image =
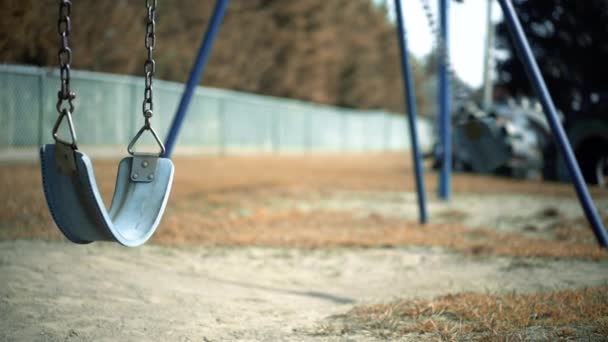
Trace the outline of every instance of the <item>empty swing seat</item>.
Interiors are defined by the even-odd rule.
[[[109,211],[106,209],[96,183],[91,160],[79,150],[70,150],[73,154],[75,170],[71,172],[61,171],[62,165],[58,165],[56,154],[57,144],[48,144],[41,147],[42,181],[47,202],[54,221],[62,232],[70,241],[83,244],[95,241],[114,241],[126,246],[133,247],[141,245],[149,239],[158,226],[168,201],[174,174],[173,162],[167,158],[151,158],[125,157],[119,164],[114,194]],[[58,156],[68,159],[72,157],[67,154]]]

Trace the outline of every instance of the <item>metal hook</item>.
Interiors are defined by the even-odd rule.
[[[76,134],[70,111],[64,107],[61,112],[56,121],[53,127],[52,134],[53,137],[56,142],[59,142],[69,146],[73,149],[77,149],[77,141]],[[71,142],[66,141],[60,138],[57,134],[61,123],[64,117],[67,117],[68,126],[71,138]]]
[[[137,141],[140,137],[146,130],[150,131],[156,142],[160,148],[160,153],[159,151],[158,158],[165,154],[165,149],[164,145],[158,136],[153,128],[149,125],[143,125],[138,132],[130,142],[127,149],[128,153],[133,156],[138,155],[150,155],[146,153],[138,153],[133,150],[133,148]]]

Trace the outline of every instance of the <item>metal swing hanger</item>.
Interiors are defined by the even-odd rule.
[[[169,198],[175,167],[170,159],[161,157],[166,150],[151,125],[150,120],[153,114],[153,96],[152,85],[155,68],[153,53],[155,45],[155,19],[157,0],[146,0],[147,18],[145,44],[148,54],[144,64],[145,82],[144,99],[142,107],[144,123],[128,145],[127,150],[131,156],[124,158],[119,164],[114,194],[109,211],[105,207],[97,186],[91,161],[85,154],[78,150],[76,134],[72,119],[75,94],[70,89],[70,66],[73,55],[69,46],[71,0],[59,0],[59,13],[58,28],[61,46],[58,54],[61,84],[56,107],[59,114],[52,131],[55,143],[42,146],[40,150],[43,185],[46,199],[55,223],[68,239],[76,243],[89,243],[95,241],[114,241],[126,246],[138,246],[146,242],[157,228]],[[159,153],[144,153],[135,151],[134,146],[145,131],[150,132],[160,149]],[[58,135],[59,127],[65,118],[67,122],[71,141],[61,139]]]

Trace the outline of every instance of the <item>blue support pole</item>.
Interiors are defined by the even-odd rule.
[[[608,247],[608,236],[593,201],[587,188],[579,166],[564,130],[559,119],[555,106],[533,54],[531,50],[512,3],[511,0],[498,0],[503,12],[515,45],[519,57],[523,64],[526,72],[541,102],[545,114],[557,143],[564,156],[570,174],[573,180],[577,195],[586,216],[592,228],[599,243],[603,247]]]
[[[449,57],[449,7],[449,0],[439,0],[439,23],[440,37],[438,40],[440,45],[439,50],[440,55],[439,62],[438,98],[439,106],[439,128],[441,152],[441,168],[439,176],[438,196],[443,200],[449,200],[451,196],[452,151],[451,121],[450,102],[450,95],[449,78],[447,61]]]
[[[170,157],[173,151],[181,127],[191,100],[194,91],[199,83],[206,64],[208,60],[214,41],[222,21],[228,4],[228,0],[217,0],[212,16],[205,35],[198,52],[188,80],[165,142],[165,152],[164,157]]]
[[[407,39],[401,0],[395,0],[395,4],[397,23],[397,33],[401,56],[401,62],[405,91],[405,95],[406,101],[412,151],[412,157],[415,169],[415,176],[419,210],[419,220],[423,225],[428,220],[427,216],[426,199],[424,183],[423,164],[418,141],[418,135],[416,121],[416,108],[414,84],[407,49]]]

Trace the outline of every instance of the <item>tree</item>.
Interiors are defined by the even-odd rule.
[[[589,102],[597,102],[602,94],[608,94],[608,65],[604,62],[608,57],[608,24],[608,2],[604,0],[587,0],[583,1],[551,0],[544,1],[516,0],[514,4],[531,46],[557,107],[568,117],[585,110]],[[533,95],[532,89],[521,64],[516,57],[505,22],[497,24],[497,47],[506,50],[506,57],[498,61],[498,79],[497,86],[511,95]]]
[[[388,19],[385,10],[376,6],[369,0],[306,0],[296,1],[274,0],[232,0],[228,9],[202,80],[203,85],[364,109],[384,109],[402,113],[404,109],[403,88],[395,27]],[[74,1],[70,43],[74,53],[73,68],[136,75],[143,75],[145,10],[143,1],[125,0],[104,1],[92,0]],[[55,2],[34,0],[0,0],[0,6],[4,15],[0,23],[0,63],[15,63],[57,67],[57,10]],[[155,53],[158,79],[185,82],[215,1],[181,0],[159,2],[157,17],[157,49]],[[416,62],[413,66],[417,84],[425,78]],[[418,104],[423,107],[424,94],[419,91]]]

